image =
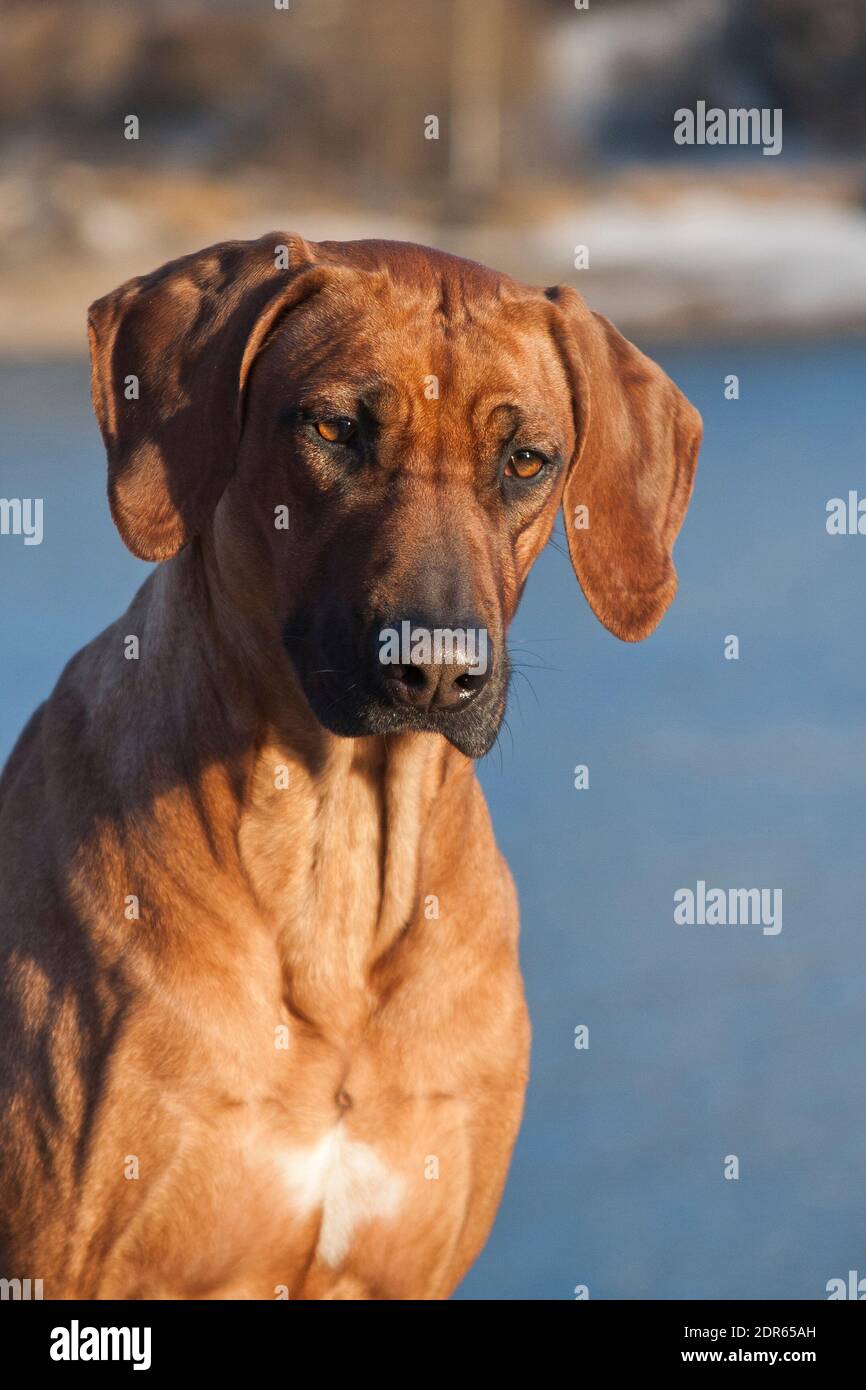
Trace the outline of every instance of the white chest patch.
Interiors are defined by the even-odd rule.
[[[401,1176],[390,1171],[370,1146],[346,1137],[346,1130],[339,1124],[323,1136],[317,1144],[308,1148],[281,1150],[278,1159],[280,1172],[294,1205],[304,1216],[321,1206],[322,1218],[317,1253],[331,1268],[338,1265],[348,1252],[355,1229],[364,1222],[372,1219],[393,1217],[401,1202],[405,1184]]]

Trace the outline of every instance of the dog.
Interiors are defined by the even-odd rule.
[[[567,287],[532,289],[475,263],[419,246],[381,241],[315,244],[280,232],[187,255],[104,296],[89,311],[93,403],[107,452],[110,512],[127,547],[155,566],[121,619],[76,655],[22,733],[0,783],[2,982],[0,1242],[5,1277],[40,1277],[47,1299],[447,1299],[483,1248],[500,1201],[527,1085],[530,1032],[519,967],[517,901],[473,768],[495,742],[508,689],[507,627],[561,505],[574,572],[595,615],[621,640],[639,641],[658,624],[677,588],[671,551],[691,495],[701,418],[669,378]],[[429,633],[484,634],[483,644],[418,641]],[[383,658],[383,633],[409,637]]]

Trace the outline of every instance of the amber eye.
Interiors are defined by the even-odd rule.
[[[356,432],[356,422],[348,417],[338,417],[330,419],[315,421],[314,426],[320,437],[329,443],[346,443],[350,441]]]
[[[544,466],[544,458],[530,450],[517,450],[509,459],[504,470],[504,476],[525,480],[534,478],[539,474]]]

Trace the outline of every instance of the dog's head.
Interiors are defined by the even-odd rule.
[[[595,614],[617,637],[636,641],[653,630],[673,598],[677,581],[670,554],[691,493],[701,428],[699,415],[665,374],[568,288],[531,289],[473,263],[421,247],[389,242],[312,243],[276,232],[253,242],[220,244],[130,282],[92,306],[89,317],[94,405],[108,453],[111,512],[127,546],[141,558],[162,561],[195,539],[211,558],[225,591],[260,631],[276,668],[288,660],[316,717],[329,731],[348,736],[413,729],[439,732],[470,757],[491,747],[504,710],[508,673],[505,633],[533,561],[548,538],[560,503],[574,571]]]

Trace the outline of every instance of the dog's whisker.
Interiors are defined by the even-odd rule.
[[[541,705],[537,693],[525,672],[518,667],[514,668],[515,674],[516,674],[521,676],[526,682],[535,699],[537,705],[541,709]],[[519,696],[518,698],[518,708],[519,706]]]
[[[357,688],[357,682],[354,682],[337,696],[337,697],[328,707],[325,713],[328,714],[351,693]]]
[[[549,666],[548,662],[512,662],[512,671],[556,671],[562,671],[562,667],[558,666]]]

